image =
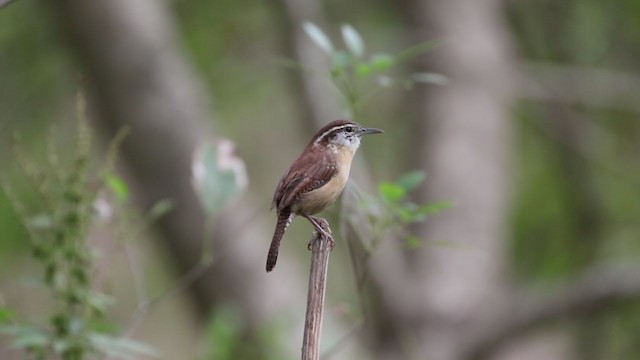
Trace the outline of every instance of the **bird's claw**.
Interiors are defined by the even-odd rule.
[[[330,246],[332,251],[335,245],[335,241],[333,240],[332,233],[331,229],[327,220],[323,218],[312,216],[308,217],[314,225],[315,229],[313,236],[311,240],[308,244],[308,250],[311,250],[312,246],[314,242],[323,238],[329,241]]]

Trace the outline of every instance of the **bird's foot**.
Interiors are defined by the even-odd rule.
[[[308,250],[311,250],[312,245],[315,240],[319,240],[321,237],[329,241],[332,251],[335,245],[335,242],[332,236],[332,232],[330,228],[327,220],[319,217],[311,216],[306,217],[314,226],[315,230],[315,234],[312,239],[308,244]]]

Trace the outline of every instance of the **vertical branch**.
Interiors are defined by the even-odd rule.
[[[311,240],[311,244],[312,257],[310,269],[309,283],[304,333],[303,337],[302,360],[318,360],[320,357],[320,343],[327,276],[329,257],[332,249],[333,239],[316,232]]]

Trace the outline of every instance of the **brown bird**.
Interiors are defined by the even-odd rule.
[[[334,203],[345,187],[347,182],[353,158],[360,144],[361,137],[368,134],[382,133],[384,131],[373,128],[365,128],[358,124],[347,120],[336,120],[326,125],[315,134],[300,156],[294,162],[280,181],[275,191],[271,208],[277,208],[277,222],[266,262],[266,272],[272,271],[276,263],[281,240],[286,229],[296,215],[302,216],[309,220],[318,232],[327,235],[320,224],[323,220],[312,215],[322,211]]]

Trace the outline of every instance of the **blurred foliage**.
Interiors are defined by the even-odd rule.
[[[248,184],[248,180],[244,163],[239,157],[235,156],[233,143],[230,140],[222,139],[215,143],[209,142],[201,144],[196,150],[192,161],[193,183],[200,200],[209,218],[214,216],[232,201],[242,194]]]
[[[232,304],[226,304],[215,308],[208,321],[204,339],[205,347],[202,359],[231,360],[238,359],[258,359],[271,360],[286,359],[286,352],[280,347],[283,342],[279,339],[283,334],[275,324],[263,324],[261,333],[251,335],[245,333],[245,327],[242,311]],[[253,336],[253,341],[247,341],[249,336]]]
[[[632,219],[638,211],[637,188],[640,183],[640,170],[637,165],[637,145],[640,141],[640,125],[637,121],[637,114],[617,109],[614,102],[605,110],[582,105],[526,102],[519,106],[514,116],[518,121],[515,159],[517,180],[513,229],[516,269],[526,277],[554,278],[576,271],[604,255],[619,258],[640,251],[636,235],[640,233],[640,223]],[[550,1],[540,2],[525,1],[518,5],[509,7],[509,16],[519,48],[526,60],[542,61],[581,66],[609,67],[614,70],[638,72],[637,63],[640,53],[636,45],[639,41],[640,9],[637,2],[624,0],[611,3],[586,0],[559,3]]]
[[[373,234],[375,234],[374,239],[382,240],[380,234],[384,234],[390,231],[400,232],[405,240],[408,247],[411,248],[421,247],[424,243],[414,235],[409,232],[407,226],[412,223],[425,221],[428,216],[434,215],[454,205],[449,201],[441,201],[424,204],[415,204],[408,199],[409,193],[414,190],[423,183],[426,177],[425,173],[421,171],[413,171],[405,174],[395,182],[383,182],[378,185],[379,197],[383,206],[386,210],[385,215],[379,216],[373,221],[374,227]],[[371,204],[364,203],[363,205],[371,208]]]
[[[207,330],[207,339],[206,343],[209,344],[205,358],[212,359],[229,360],[239,358],[247,358],[236,355],[243,348],[241,339],[242,335],[242,316],[238,311],[232,307],[222,307],[221,305],[211,317]]]
[[[342,40],[347,49],[340,49],[333,44],[328,35],[312,22],[306,22],[302,25],[310,39],[329,57],[331,65],[330,74],[331,81],[336,87],[351,118],[357,121],[362,116],[361,108],[368,104],[381,88],[391,87],[400,84],[406,89],[410,89],[417,83],[429,83],[442,84],[446,82],[446,77],[440,74],[426,73],[415,73],[404,79],[394,78],[388,74],[391,69],[398,66],[439,45],[440,41],[427,41],[404,50],[396,54],[376,53],[366,57],[365,41],[352,25],[346,24],[341,26]],[[306,64],[299,64],[303,69]]]
[[[12,153],[10,147],[12,135],[17,128],[21,130],[25,146],[38,147],[44,153],[43,145],[47,143],[47,128],[52,118],[72,118],[74,110],[75,80],[68,52],[61,50],[61,44],[55,31],[51,31],[52,21],[38,4],[30,1],[16,1],[0,10],[0,70],[2,77],[0,84],[0,175],[6,175],[15,170],[15,161],[10,161]],[[4,264],[16,262],[16,254],[24,254],[27,250],[27,234],[23,227],[19,226],[19,219],[5,194],[0,191],[0,226],[3,230],[3,238],[0,242],[0,258]],[[22,199],[27,204],[33,199]]]
[[[552,281],[577,272],[597,262],[635,262],[640,254],[640,223],[636,220],[640,209],[640,168],[639,164],[640,124],[637,113],[627,110],[614,100],[608,105],[521,101],[514,114],[517,128],[513,161],[516,177],[511,227],[513,231],[512,260],[515,278],[520,281]],[[509,4],[507,12],[517,47],[525,63],[529,61],[565,66],[569,69],[603,69],[622,74],[625,78],[636,79],[639,72],[640,44],[640,3],[632,0],[605,2],[593,0],[576,0],[564,2],[544,1],[524,1]],[[638,357],[637,334],[640,318],[637,308],[632,308],[606,315],[594,320],[583,320],[576,326],[578,358],[591,359],[629,359]],[[592,80],[591,87],[602,85]]]
[[[12,338],[12,346],[26,350],[35,359],[61,358],[67,360],[79,360],[93,357],[97,351],[131,360],[140,354],[152,355],[154,351],[144,345],[129,339],[116,337],[105,324],[105,313],[114,300],[109,296],[93,289],[93,262],[96,255],[93,248],[86,243],[97,214],[94,207],[100,189],[95,188],[97,180],[90,163],[91,147],[91,135],[84,116],[86,111],[84,96],[79,92],[77,100],[79,118],[77,139],[74,157],[70,163],[60,158],[58,150],[50,139],[45,165],[35,163],[25,155],[20,138],[15,139],[14,155],[32,192],[36,195],[37,210],[27,208],[14,190],[15,186],[7,179],[3,179],[3,190],[11,199],[29,235],[33,259],[39,263],[43,269],[40,285],[50,293],[53,303],[46,316],[46,324],[25,324],[21,321],[17,321],[10,310],[3,308],[0,314],[3,325],[0,331]],[[125,135],[118,135],[113,140],[107,155],[107,160],[101,174],[114,183],[115,176],[111,174],[119,145]],[[120,193],[126,192],[126,185],[120,184]]]
[[[6,147],[12,127],[20,125],[27,134],[42,132],[42,127],[50,117],[52,112],[62,112],[66,115],[73,114],[73,102],[75,79],[70,62],[70,53],[61,50],[61,44],[56,32],[51,30],[53,25],[51,20],[39,5],[30,1],[17,1],[0,10],[1,23],[0,28],[0,69],[2,73],[2,80],[0,84],[0,113],[2,117],[0,124],[0,151],[8,156]],[[0,154],[0,161],[4,160]],[[17,84],[20,90],[16,91]]]
[[[211,240],[213,231],[213,220],[217,214],[239,197],[246,189],[248,185],[248,177],[244,161],[235,154],[235,145],[231,140],[225,139],[217,139],[219,140],[201,143],[195,150],[192,161],[192,182],[196,193],[207,215],[201,260],[199,266],[206,268],[213,262],[214,250]]]

